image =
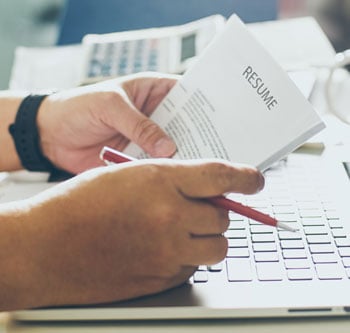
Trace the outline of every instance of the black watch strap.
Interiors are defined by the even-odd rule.
[[[31,171],[40,171],[51,172],[56,169],[55,167],[43,154],[40,147],[40,140],[36,121],[37,115],[40,105],[47,95],[29,95],[22,100],[15,119],[15,123],[10,125],[9,131],[13,138],[17,152],[24,168]]]

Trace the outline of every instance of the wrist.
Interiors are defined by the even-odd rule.
[[[11,171],[18,170],[23,168],[15,147],[13,140],[8,130],[9,125],[14,122],[18,108],[22,101],[24,97],[20,94],[16,94],[14,93],[10,94],[5,92],[0,95],[1,110],[0,121],[0,148],[1,152],[0,157],[0,171]]]
[[[47,95],[29,95],[23,99],[18,109],[14,123],[10,125],[9,130],[13,138],[18,155],[24,168],[31,171],[44,171],[51,172],[54,168],[50,161],[43,155],[40,145],[40,139],[36,121],[37,121],[37,115],[40,105]]]

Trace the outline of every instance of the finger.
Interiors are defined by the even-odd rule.
[[[170,284],[169,287],[174,287],[179,285],[183,283],[187,280],[196,272],[197,268],[197,266],[183,266],[178,274],[174,275],[170,280]]]
[[[142,73],[142,76],[136,76],[135,79],[129,80],[125,82],[123,86],[128,96],[133,102],[136,107],[144,114],[148,116],[150,115],[164,98],[170,90],[176,83],[178,81],[178,77],[157,73]]]
[[[116,113],[114,109],[108,113],[109,117],[108,121],[110,126],[121,132],[126,137],[141,147],[147,153],[154,157],[168,157],[173,155],[176,150],[176,146],[172,139],[155,123],[137,110],[127,99],[126,95],[122,101],[119,99],[114,105],[117,109]]]
[[[195,198],[202,198],[220,195],[224,193],[233,192],[237,192],[247,194],[252,194],[262,189],[264,185],[264,179],[261,173],[257,170],[255,168],[243,165],[236,165],[222,161],[217,160],[206,162],[191,161],[176,168],[175,172],[176,184],[180,192],[184,194],[185,196]]]
[[[224,233],[228,229],[229,223],[228,211],[227,210],[215,207],[207,202],[203,201],[199,201],[198,199],[193,200],[189,199],[191,200],[190,205],[184,208],[186,215],[190,217],[185,223],[185,228],[190,235],[197,236],[201,236],[218,235]]]
[[[224,236],[220,235],[204,237],[192,237],[189,241],[185,253],[183,253],[183,264],[191,266],[208,265],[212,265],[217,263],[221,261],[226,257],[228,246],[228,241]]]

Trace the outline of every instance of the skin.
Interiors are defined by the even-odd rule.
[[[102,167],[97,155],[104,144],[122,150],[131,139],[155,157],[171,156],[176,148],[174,144],[157,125],[151,122],[147,117],[176,81],[172,78],[146,76],[129,78],[57,93],[47,98],[39,110],[38,121],[42,151],[55,165],[68,171],[80,174],[29,199],[0,205],[0,259],[2,266],[0,277],[0,310],[12,310],[55,305],[88,304],[123,300],[159,292],[183,283],[191,276],[198,266],[217,263],[225,257],[227,250],[227,241],[223,235],[228,226],[228,213],[202,199],[229,192],[254,193],[263,187],[264,180],[261,174],[253,168],[217,160],[179,161],[164,158],[130,162],[114,166]],[[0,98],[0,144],[8,156],[0,160],[2,170],[20,170],[21,165],[6,125],[12,122],[23,95],[4,93]]]
[[[154,160],[93,169],[55,187],[29,200],[6,205],[2,209],[0,224],[0,233],[6,232],[7,237],[1,237],[0,244],[2,266],[7,268],[1,276],[0,308],[6,310],[51,305],[97,303],[128,299],[165,290],[186,281],[193,273],[198,265],[207,265],[217,263],[225,257],[227,250],[227,241],[223,235],[229,224],[227,212],[208,203],[201,199],[227,192],[254,193],[263,186],[263,179],[259,173],[248,167],[230,165],[222,161],[169,162],[165,160]],[[10,244],[16,244],[15,251],[11,248]],[[147,187],[147,195],[143,194]]]
[[[115,81],[108,81],[101,84],[79,88],[73,92],[74,98],[71,91],[54,94],[45,100],[38,116],[38,124],[41,135],[42,148],[45,155],[56,165],[73,173],[77,173],[97,165],[102,165],[98,155],[102,146],[106,145],[122,151],[131,140],[139,145],[153,157],[169,157],[175,153],[176,147],[170,138],[154,123],[148,117],[176,82],[175,79],[159,77],[154,77],[154,74],[148,74],[149,78],[135,76],[131,79],[122,81],[117,85]],[[72,119],[69,123],[61,120],[68,118]]]
[[[151,121],[148,117],[176,82],[176,77],[157,73],[145,73],[137,75],[131,75],[125,78],[107,81],[93,85],[67,90],[50,95],[44,100],[39,109],[37,119],[41,148],[44,155],[56,166],[72,173],[76,174],[94,167],[103,165],[99,158],[99,152],[103,146],[107,145],[118,150],[123,150],[130,141],[134,141],[153,157],[170,157],[175,153],[176,147],[174,143],[158,125]],[[23,168],[17,155],[13,141],[8,131],[9,124],[13,123],[20,103],[27,93],[21,92],[4,91],[0,93],[0,149],[4,153],[0,155],[0,171],[9,171],[18,170]]]

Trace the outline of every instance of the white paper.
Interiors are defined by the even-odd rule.
[[[274,21],[252,23],[248,25],[250,31],[262,44],[282,67],[287,70],[297,70],[324,67],[329,67],[333,66],[336,52],[325,33],[317,22],[314,17],[303,17]]]
[[[152,115],[152,119],[160,125],[175,140],[178,150],[174,157],[182,159],[197,158],[221,158],[241,163],[247,163],[263,170],[292,151],[325,126],[308,102],[288,76],[265,49],[252,35],[238,17],[234,15],[229,20],[225,28],[207,48],[192,67],[169,93]],[[126,153],[139,158],[146,157],[139,147],[132,143],[125,149]],[[255,85],[259,87],[261,95],[258,94]]]
[[[15,54],[15,58],[11,76],[10,85],[10,90],[28,90],[34,92],[39,92],[43,90],[57,90],[70,88],[81,84],[83,76],[84,64],[84,50],[81,44],[77,45],[54,47],[17,47]]]

